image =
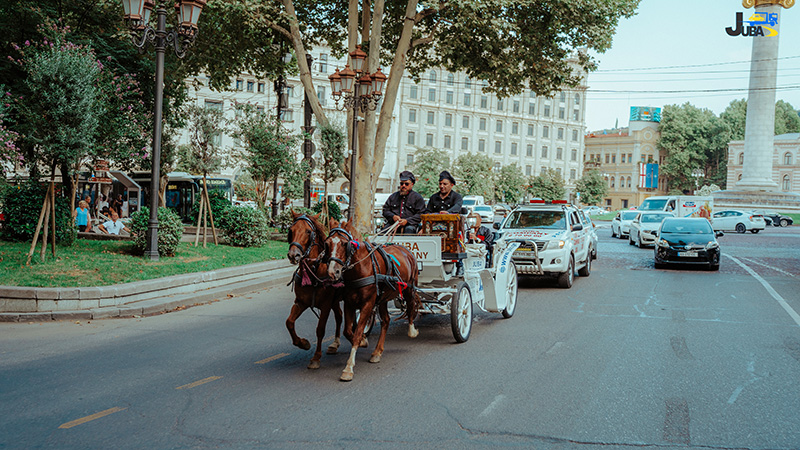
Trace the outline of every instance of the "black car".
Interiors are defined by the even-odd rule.
[[[722,232],[715,232],[706,218],[667,218],[662,223],[658,231],[654,253],[655,263],[655,268],[663,268],[666,263],[705,265],[711,270],[719,270],[720,256],[720,247],[715,237],[722,236]]]
[[[784,227],[789,226],[793,224],[793,220],[790,216],[773,211],[752,211],[755,213],[761,214],[765,219],[768,225],[772,225],[778,227]]]

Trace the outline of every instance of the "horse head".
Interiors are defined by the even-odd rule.
[[[331,221],[331,227],[329,235],[325,242],[325,249],[328,256],[328,275],[332,281],[340,281],[344,273],[349,267],[354,255],[359,247],[361,236],[348,221],[343,227],[337,226],[339,222]]]
[[[308,257],[314,247],[318,247],[318,251],[322,251],[322,243],[325,237],[322,233],[318,220],[319,215],[313,216],[297,213],[292,209],[293,223],[288,231],[289,250],[286,256],[291,264],[298,264],[303,258]]]

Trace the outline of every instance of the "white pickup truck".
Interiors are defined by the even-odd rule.
[[[512,211],[497,228],[500,240],[521,242],[512,257],[520,275],[533,275],[557,277],[559,287],[570,288],[573,283],[575,269],[582,276],[590,276],[593,250],[592,229],[585,227],[580,210],[564,201],[554,201],[550,203],[539,201],[528,205],[519,207]]]

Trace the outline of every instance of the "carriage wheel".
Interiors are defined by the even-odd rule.
[[[375,323],[377,319],[377,311],[373,309],[373,314],[371,320],[367,324],[364,330],[364,336],[367,337],[369,336]],[[358,323],[360,319],[361,311],[359,308],[356,312],[355,322],[353,325],[353,332],[355,332]]]
[[[516,308],[518,288],[517,279],[517,271],[514,263],[512,262],[509,266],[509,280],[507,284],[507,293],[508,297],[507,302],[507,307],[502,312],[503,318],[509,318],[513,316]]]
[[[473,307],[471,293],[466,282],[462,281],[458,286],[455,295],[452,297],[450,306],[451,314],[451,326],[454,337],[459,344],[467,341],[471,331],[473,311]]]

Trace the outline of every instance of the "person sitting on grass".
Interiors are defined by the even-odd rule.
[[[111,211],[111,220],[99,225],[99,230],[106,233],[110,234],[119,235],[121,231],[125,230],[126,232],[129,231],[125,225],[119,220],[119,215],[115,211]]]

